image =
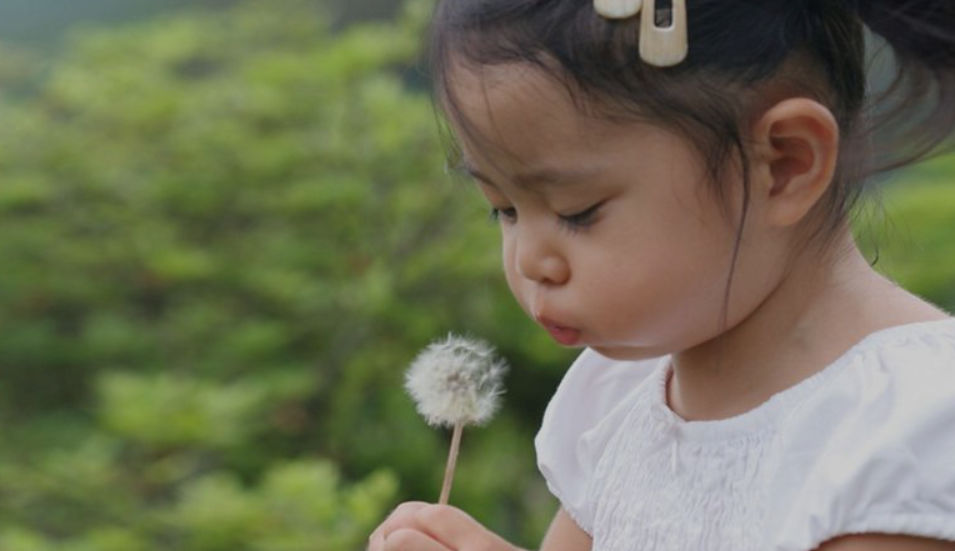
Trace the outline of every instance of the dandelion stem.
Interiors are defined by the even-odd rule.
[[[463,423],[459,422],[454,425],[453,433],[441,492],[439,500],[439,504],[443,505],[447,504],[452,484],[463,428]]]

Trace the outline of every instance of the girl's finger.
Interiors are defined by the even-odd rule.
[[[383,541],[388,534],[400,528],[405,528],[415,525],[414,516],[417,511],[429,505],[424,502],[405,502],[396,507],[382,523],[374,530],[369,539],[369,544],[368,551],[383,551],[376,546],[376,541]]]
[[[390,533],[384,540],[384,551],[453,551],[422,532],[412,529],[401,528]]]
[[[434,505],[428,505],[416,509],[413,513],[417,528],[429,535],[449,549],[465,551],[477,549],[486,550],[515,550],[513,546],[486,528],[461,510],[450,506]]]
[[[369,537],[369,541],[365,551],[385,551],[385,542],[384,538],[381,534],[376,531]]]

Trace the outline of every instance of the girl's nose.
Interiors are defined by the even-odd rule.
[[[570,268],[565,258],[540,240],[532,240],[524,239],[518,246],[516,257],[517,272],[523,277],[541,284],[550,285],[561,285],[567,282],[570,276]]]

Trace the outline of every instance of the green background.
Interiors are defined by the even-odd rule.
[[[545,404],[573,354],[558,348],[519,311],[499,275],[496,232],[474,190],[444,173],[444,145],[426,90],[419,47],[430,4],[348,6],[301,0],[230,2],[92,2],[90,11],[30,16],[24,0],[0,8],[0,224],[0,551],[360,550],[370,529],[400,500],[436,498],[448,436],[425,426],[401,388],[404,368],[422,346],[450,331],[479,335],[495,343],[511,364],[503,410],[488,427],[467,431],[452,501],[519,545],[535,547],[556,507],[534,468],[532,439]],[[879,268],[948,309],[955,307],[954,159],[942,158],[898,176],[882,187],[885,209],[860,209],[860,235]]]

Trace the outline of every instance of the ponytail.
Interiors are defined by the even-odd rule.
[[[871,30],[884,38],[902,59],[921,63],[929,67],[955,69],[955,3],[948,0],[856,0],[858,12],[863,21]]]
[[[872,172],[881,172],[904,166],[944,150],[955,130],[955,0],[850,0],[865,25],[888,44],[894,54],[894,74],[883,91],[875,95],[870,105],[868,114],[874,147]]]

